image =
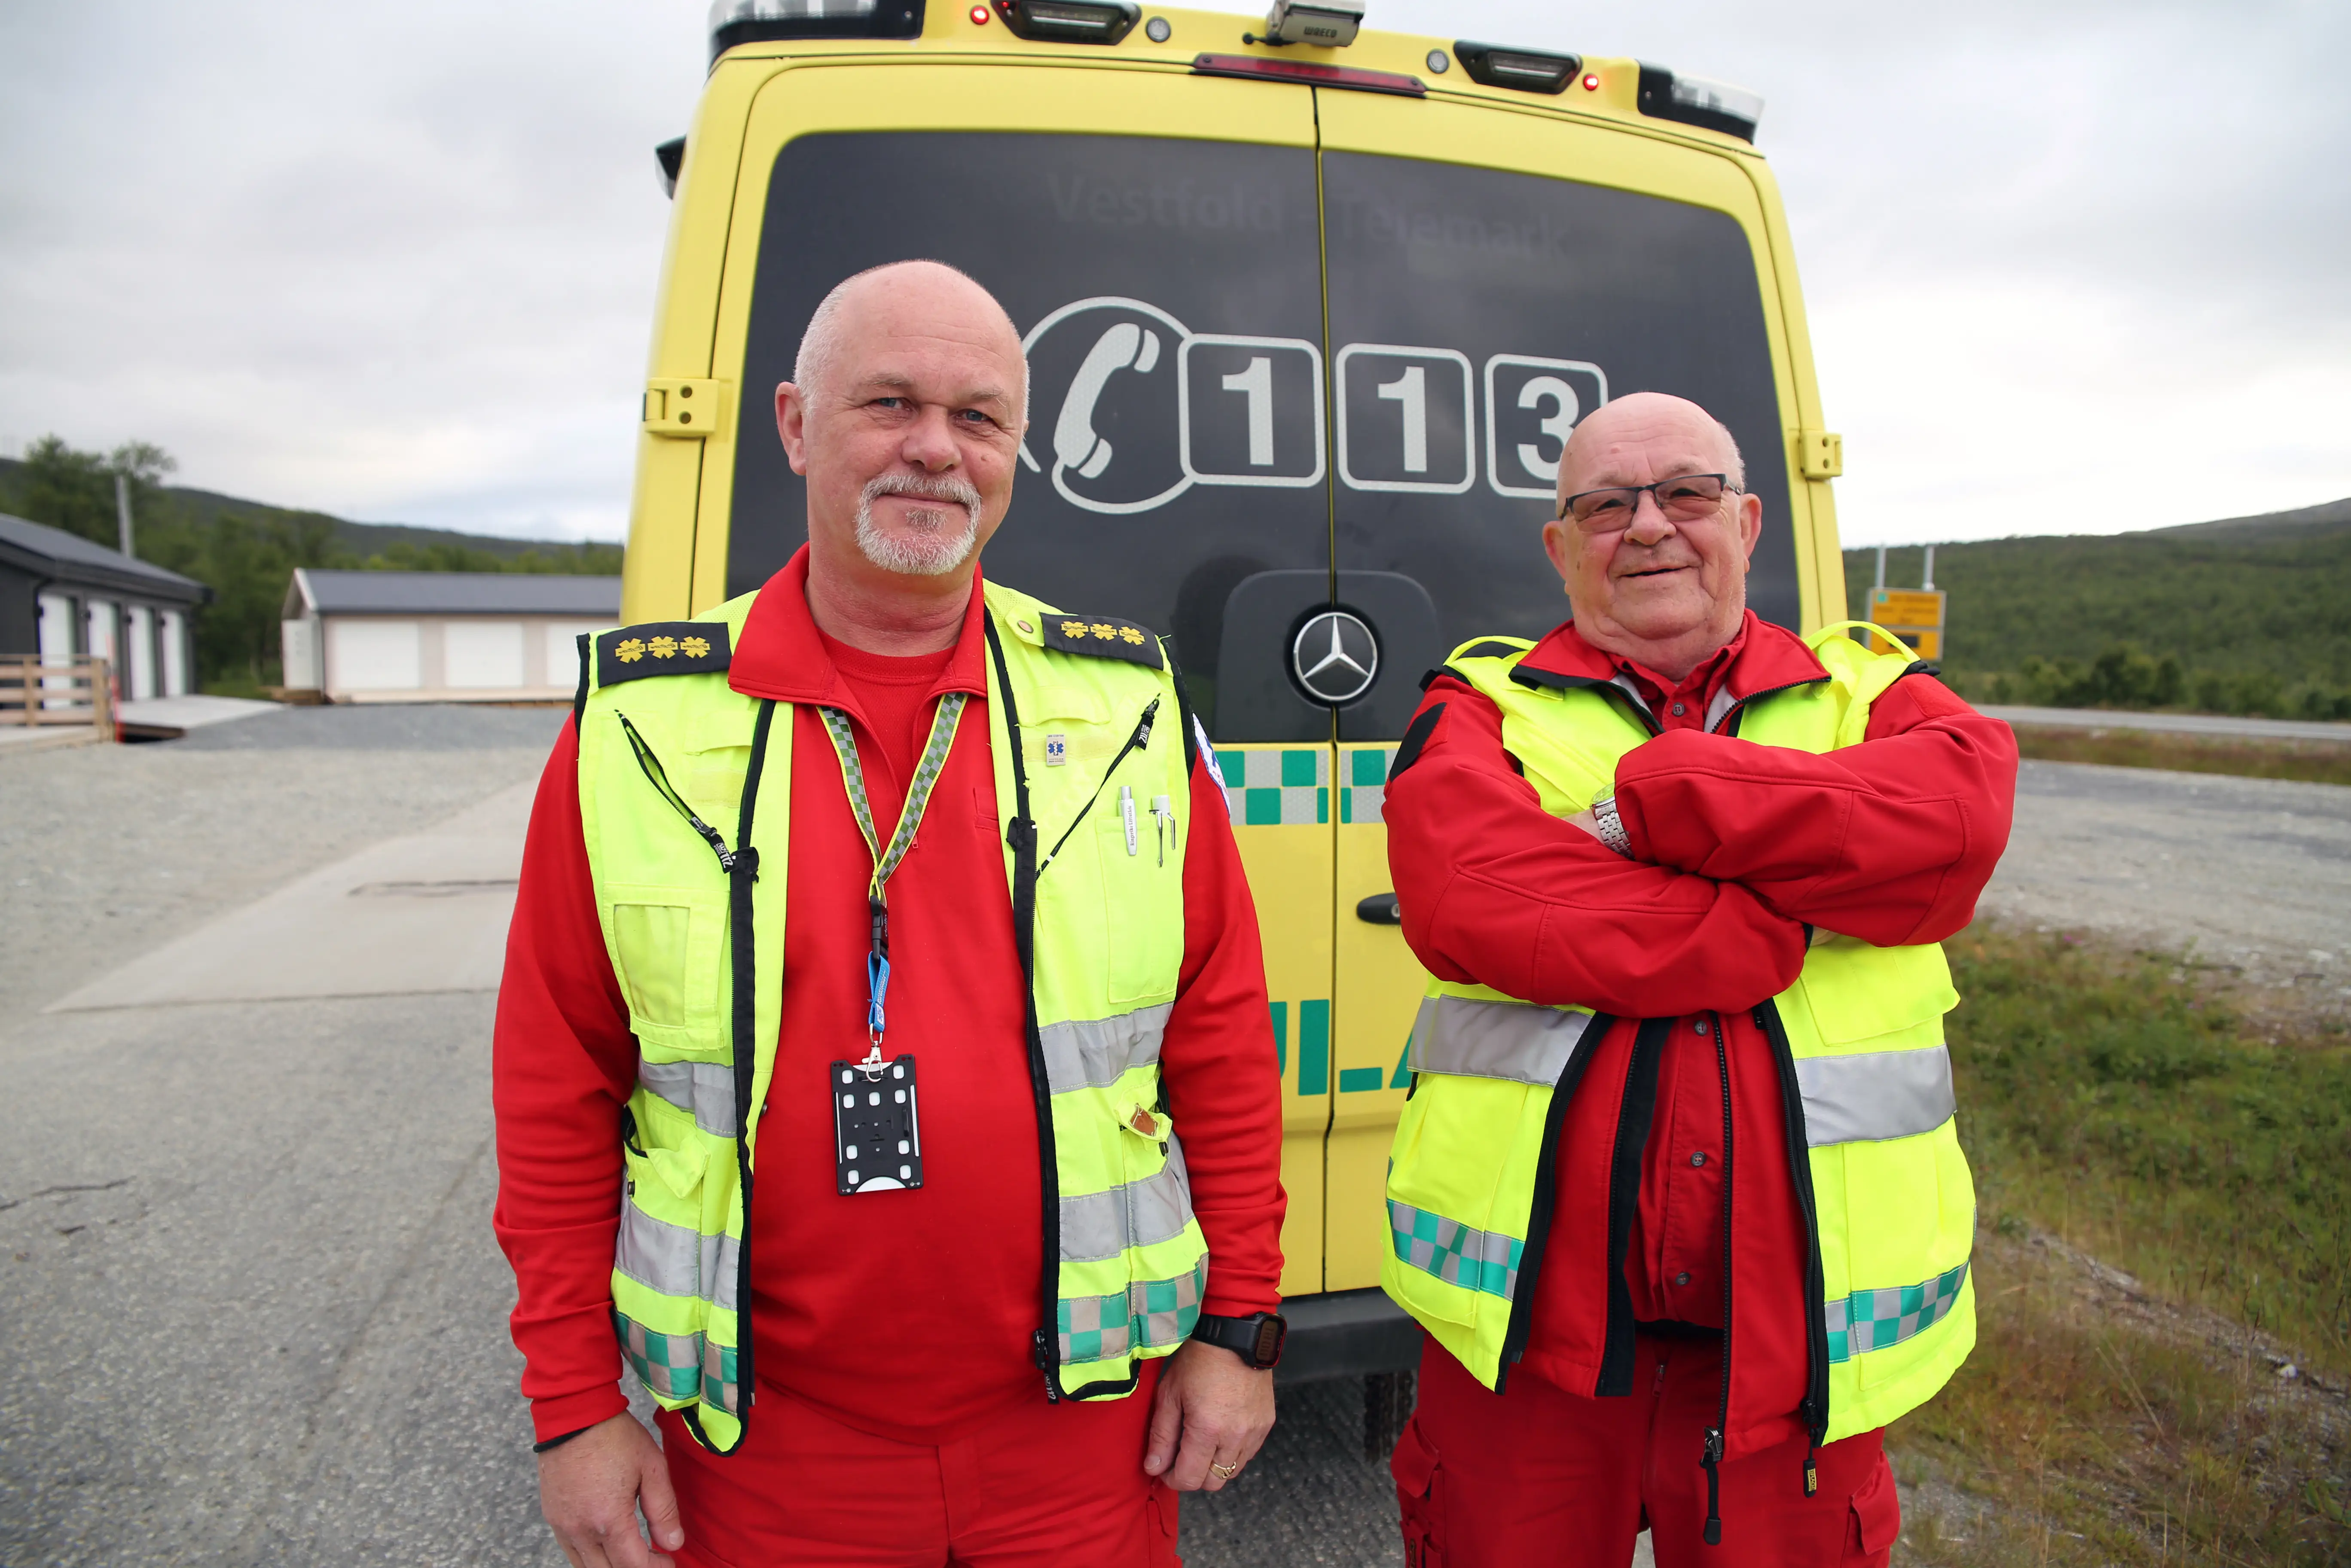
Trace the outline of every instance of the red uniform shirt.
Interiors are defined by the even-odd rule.
[[[906,1442],[942,1442],[1013,1400],[1044,1396],[1029,1352],[1040,1312],[1039,1146],[985,701],[983,612],[977,584],[960,642],[947,654],[898,661],[844,649],[818,632],[805,604],[805,550],[764,588],[735,646],[731,689],[794,704],[785,981],[777,1070],[758,1134],[758,1198],[752,1214],[752,1331],[758,1375],[865,1430]],[[518,1279],[513,1328],[541,1438],[579,1429],[624,1409],[608,1289],[621,1193],[619,1113],[636,1081],[638,1052],[599,928],[579,814],[576,735],[567,728],[543,777],[530,827],[497,1016],[494,1067],[501,1177],[496,1228]],[[1192,843],[1185,862],[1186,952],[1162,1057],[1171,1113],[1183,1131],[1195,1207],[1212,1254],[1206,1312],[1236,1316],[1275,1308],[1280,1268],[1279,1093],[1259,934],[1221,792],[1202,765],[1194,768]],[[827,1064],[865,1055],[868,853],[816,704],[850,714],[878,831],[886,842],[941,694],[972,693],[914,842],[889,884],[893,966],[885,1051],[914,1053],[922,1083],[925,1186],[845,1198],[837,1193]]]
[[[1619,1020],[1589,1053],[1561,1134],[1559,1195],[1537,1281],[1525,1366],[1576,1394],[1626,1392],[1634,1323],[1667,1320],[1734,1328],[1733,1454],[1784,1440],[1806,1385],[1802,1252],[1775,1056],[1751,1011],[1794,982],[1813,925],[1885,946],[1940,940],[1965,925],[2007,840],[2017,758],[2012,733],[1921,674],[1899,680],[1874,706],[1865,745],[1822,756],[1756,745],[1708,728],[1729,722],[1739,700],[1824,676],[1817,660],[1791,634],[1749,614],[1737,639],[1679,684],[1609,657],[1562,624],[1520,666],[1583,685],[1630,677],[1658,734],[1618,762],[1614,799],[1635,853],[1628,861],[1543,809],[1503,747],[1499,714],[1490,701],[1449,675],[1433,681],[1397,760],[1384,807],[1405,936],[1422,962],[1441,978],[1486,984],[1531,1001],[1588,1005]],[[1628,1172],[1619,1131],[1641,1139]]]

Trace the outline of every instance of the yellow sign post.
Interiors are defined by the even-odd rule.
[[[1947,594],[1940,591],[1888,589],[1880,587],[1871,590],[1868,619],[1917,650],[1922,659],[1939,660],[1946,621]]]

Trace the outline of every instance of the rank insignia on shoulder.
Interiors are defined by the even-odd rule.
[[[601,687],[648,676],[725,672],[732,661],[729,627],[722,622],[676,622],[641,624],[601,632],[594,640],[598,686]]]
[[[1040,618],[1044,645],[1066,653],[1123,660],[1157,670],[1164,665],[1157,636],[1135,622],[1107,616],[1047,612]]]

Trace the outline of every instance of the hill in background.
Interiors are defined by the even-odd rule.
[[[2298,510],[2118,535],[2019,538],[1937,546],[1935,586],[1949,592],[1945,677],[1974,700],[2137,707],[2183,706],[2212,711],[2351,718],[2351,498]],[[1861,617],[1876,574],[1876,549],[1844,551],[1849,613]],[[1886,581],[1896,587],[1921,582],[1922,548],[1889,549]]]
[[[116,480],[127,480],[131,487],[135,555],[208,585],[214,595],[194,620],[198,689],[231,695],[253,695],[281,681],[280,612],[293,570],[314,567],[394,570],[618,575],[623,559],[622,547],[481,537],[447,530],[359,522],[163,483],[176,464],[162,448],[133,441],[109,454],[77,451],[52,435],[35,442],[21,460],[0,459],[0,510],[58,528],[113,549],[120,544]]]

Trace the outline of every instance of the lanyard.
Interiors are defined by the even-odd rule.
[[[927,742],[909,787],[901,815],[885,851],[878,838],[862,767],[847,716],[839,709],[821,707],[826,727],[838,756],[852,809],[874,862],[868,899],[872,921],[872,946],[868,956],[870,1061],[879,1063],[889,971],[886,884],[912,844],[934,787],[946,759],[959,717],[969,694],[953,691],[941,697]]]

